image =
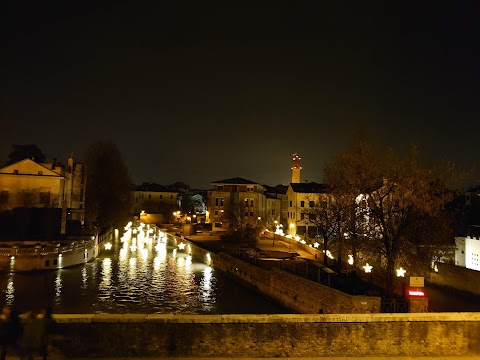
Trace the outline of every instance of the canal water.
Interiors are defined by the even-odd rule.
[[[44,272],[26,273],[10,273],[4,270],[0,274],[0,305],[9,304],[22,311],[38,309],[43,306],[52,306],[55,313],[109,313],[113,314],[134,313],[220,314],[257,314],[288,313],[288,311],[254,292],[236,283],[211,267],[194,259],[189,255],[175,247],[164,244],[154,252],[152,243],[141,249],[128,249],[117,242],[110,251],[105,251],[94,261],[75,267]]]

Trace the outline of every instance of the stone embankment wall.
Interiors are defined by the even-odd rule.
[[[215,268],[220,270],[234,277],[249,286],[254,288],[263,294],[273,299],[285,307],[304,314],[318,314],[321,310],[325,313],[380,313],[381,300],[380,297],[363,296],[352,296],[334,289],[289,273],[277,268],[273,268],[269,270],[263,269],[223,253],[219,253],[215,261]]]
[[[381,306],[381,297],[365,296],[352,296],[334,289],[289,273],[283,270],[275,268],[268,270],[258,267],[224,253],[214,254],[202,248],[187,240],[172,236],[170,240],[176,245],[183,240],[187,245],[185,250],[195,258],[208,264],[234,278],[248,287],[252,288],[287,308],[299,313],[310,314],[318,314],[321,310],[325,313],[379,313]]]
[[[175,315],[171,314],[89,315],[56,315],[63,338],[55,341],[54,346],[67,358],[119,357],[123,358],[134,357],[186,357],[250,357],[254,358],[269,357],[325,357],[346,356],[354,358],[365,356],[387,357],[392,356],[465,356],[480,355],[480,313],[429,313],[425,314],[391,314],[259,315]]]
[[[426,275],[426,280],[433,284],[450,288],[476,295],[480,295],[480,272],[451,264],[441,263],[437,263],[439,273],[431,272]]]

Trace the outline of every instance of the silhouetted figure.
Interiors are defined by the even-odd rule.
[[[41,309],[40,313],[37,316],[37,320],[41,323],[42,331],[40,339],[40,352],[43,358],[43,360],[47,360],[48,351],[48,347],[50,340],[50,336],[56,333],[57,331],[56,327],[56,323],[52,316],[52,307],[46,307]]]
[[[31,310],[24,315],[22,337],[21,335],[20,343],[22,351],[22,358],[26,358],[29,360],[33,360],[33,355],[36,350],[40,348],[39,337],[39,333],[40,329],[36,321],[36,316]]]
[[[19,340],[22,334],[23,327],[19,315],[18,311],[10,308],[7,304],[3,309],[2,317],[0,325],[0,339],[1,351],[0,360],[5,360],[6,358],[7,351],[9,348],[14,350],[15,352],[20,353]]]
[[[33,360],[35,353],[39,352],[44,360],[46,360],[48,355],[49,335],[54,332],[54,328],[55,322],[52,317],[52,313],[51,308],[42,308],[37,316],[32,312],[28,312],[24,321],[24,328],[21,341],[23,352],[23,357],[29,360]]]

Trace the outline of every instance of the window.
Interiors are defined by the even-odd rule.
[[[251,211],[250,214],[250,216],[254,217],[253,216],[253,211]]]
[[[50,260],[46,260],[45,262],[45,266],[48,267],[50,264]]]
[[[39,169],[38,174],[39,175],[43,175],[43,171],[40,171]]]
[[[53,265],[57,265],[58,264],[58,260],[56,259],[53,260]]]
[[[222,206],[223,208],[224,204],[224,198],[222,198],[224,197],[220,198],[220,206]]]
[[[300,202],[300,207],[304,208],[303,207],[305,206],[305,202],[303,201]]]
[[[161,200],[162,198],[163,200],[163,195],[162,194],[159,195]]]
[[[245,198],[245,207],[248,207],[249,201],[249,199],[247,198]]]
[[[292,207],[292,201],[290,199],[289,206]]]
[[[315,202],[313,201],[309,201],[309,207],[314,207],[315,206]]]
[[[219,204],[219,199],[217,196],[215,199],[215,206],[218,206]]]
[[[253,192],[254,190],[254,188],[252,187],[247,187],[247,192]]]
[[[223,185],[221,186],[217,186],[217,190],[219,191],[223,191],[224,188]]]
[[[250,200],[250,206],[253,207],[254,205],[254,200],[252,197]]]
[[[303,213],[299,214],[301,215],[300,220],[304,220],[305,218],[305,214]]]
[[[48,205],[50,202],[50,192],[40,192],[40,203],[44,205]]]
[[[18,170],[15,170],[14,169],[13,174],[18,175],[19,171],[18,173]]]
[[[327,207],[327,203],[326,201],[322,201],[320,202],[320,206],[322,209],[326,209]]]
[[[173,195],[171,195],[170,199],[173,199]]]
[[[215,212],[215,216],[218,216],[218,210],[215,210],[214,214]]]
[[[9,191],[5,191],[5,190],[0,192],[0,204],[6,204],[8,203],[9,195]]]
[[[151,199],[151,194],[147,195],[149,196],[149,199]]]
[[[249,216],[249,212],[247,211],[245,211],[245,216],[248,217]]]
[[[295,219],[295,213],[292,213],[293,219]]]

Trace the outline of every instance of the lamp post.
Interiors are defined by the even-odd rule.
[[[272,243],[273,247],[274,245],[274,243],[276,234],[278,221],[276,219],[274,222],[274,233]]]

